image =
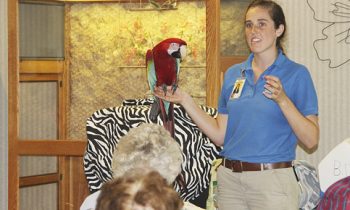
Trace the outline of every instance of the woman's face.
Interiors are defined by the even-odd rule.
[[[253,7],[248,10],[246,14],[245,25],[245,30],[246,40],[249,47],[252,52],[256,54],[265,53],[276,53],[276,42],[277,38],[281,35],[285,27],[282,25],[277,29],[275,29],[274,22],[270,16],[267,9],[259,7]]]

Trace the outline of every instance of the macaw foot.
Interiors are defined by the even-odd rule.
[[[165,83],[164,85],[163,83],[162,88],[164,92],[164,96],[166,96],[167,91],[167,87]]]
[[[155,123],[157,122],[157,118],[160,112],[160,109],[159,98],[156,97],[152,105],[151,106],[150,114],[149,117],[151,121]]]
[[[178,86],[177,84],[173,84],[172,87],[172,94],[174,94]]]

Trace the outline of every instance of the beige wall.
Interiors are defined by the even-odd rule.
[[[350,26],[349,22],[346,28],[343,24],[335,23],[342,19],[332,16],[329,12],[333,7],[330,3],[336,1],[302,0],[279,0],[284,9],[286,14],[288,30],[287,37],[286,48],[288,56],[298,62],[303,64],[309,68],[315,84],[318,95],[319,103],[319,121],[321,134],[319,147],[317,151],[310,155],[299,149],[298,152],[298,158],[302,159],[306,159],[317,165],[328,152],[338,144],[350,136],[350,93],[349,89],[350,67],[350,62],[336,68],[330,68],[328,64],[333,65],[340,63],[343,60],[350,59],[350,45],[343,42],[334,42],[334,37],[330,32],[328,39],[322,35],[322,30],[327,26],[334,22],[336,27],[330,30],[334,32],[341,29],[348,30]],[[320,47],[317,52],[322,59],[330,58],[332,64],[327,61],[321,61],[318,57],[314,45],[314,41],[321,38],[326,40],[317,43],[316,47]],[[316,13],[316,17],[330,23],[323,23],[314,19],[313,12],[307,2],[311,3]],[[338,40],[343,39],[338,36]],[[348,2],[343,0],[342,3]]]
[[[7,173],[8,169],[7,165],[8,165],[8,112],[8,93],[8,79],[7,64],[8,64],[7,55],[7,0],[1,0],[0,3],[0,209],[7,209],[8,207],[7,199],[8,185],[7,183],[8,179]]]

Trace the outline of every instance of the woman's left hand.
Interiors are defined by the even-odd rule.
[[[270,99],[275,101],[279,106],[292,129],[299,141],[309,149],[313,148],[318,144],[319,138],[319,130],[318,119],[317,115],[312,115],[304,116],[296,107],[286,94],[279,78],[275,76],[268,75],[263,78],[266,80],[266,84],[264,85],[265,89],[263,92],[263,95]]]
[[[264,76],[266,83],[264,86],[265,90],[263,91],[263,95],[264,95],[268,98],[273,100],[278,104],[283,102],[287,97],[284,90],[281,82],[279,78],[275,76],[269,75]]]

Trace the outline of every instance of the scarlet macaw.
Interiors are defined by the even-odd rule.
[[[148,50],[146,54],[146,58],[147,74],[149,84],[152,94],[155,86],[162,86],[165,95],[167,86],[172,86],[172,90],[174,94],[178,84],[178,79],[180,68],[180,63],[186,55],[186,51],[187,43],[181,39],[175,38],[170,38],[162,41],[155,46],[152,50]],[[150,113],[150,120],[155,121],[160,112],[164,126],[170,133],[174,138],[174,129],[173,108],[173,104],[166,101],[161,100],[156,97],[154,102],[152,105]]]

